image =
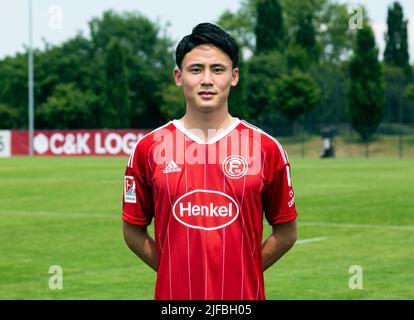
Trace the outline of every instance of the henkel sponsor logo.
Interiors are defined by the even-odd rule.
[[[105,155],[116,156],[129,155],[133,149],[138,139],[148,132],[145,130],[81,130],[77,131],[36,131],[34,137],[33,144],[35,155],[56,156],[86,156],[91,155],[96,156]],[[25,132],[14,131],[12,134],[12,139],[14,154],[27,154],[28,149],[27,136]]]
[[[180,197],[173,205],[173,214],[176,220],[185,225],[191,228],[207,230],[216,230],[228,226],[236,220],[239,214],[239,208],[235,200],[226,194],[218,191],[198,189],[187,193]]]

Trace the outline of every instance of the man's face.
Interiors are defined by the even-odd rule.
[[[226,105],[231,86],[235,86],[238,82],[239,72],[237,68],[232,69],[232,61],[228,55],[218,48],[212,45],[199,45],[186,54],[182,62],[181,70],[177,68],[174,71],[174,77],[177,85],[182,86],[186,99],[188,108],[195,108],[203,112],[210,112],[221,108]]]

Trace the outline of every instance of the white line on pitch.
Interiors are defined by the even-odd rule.
[[[301,240],[296,241],[296,244],[302,244],[314,242],[322,241],[327,239],[327,237],[319,237],[315,238],[312,238]]]
[[[326,226],[330,227],[349,228],[368,228],[370,229],[375,228],[384,229],[405,230],[414,230],[414,226],[410,225],[406,226],[402,225],[391,225],[369,224],[359,224],[339,223],[335,223],[313,222],[301,222],[301,225],[306,226],[320,226],[322,227]]]

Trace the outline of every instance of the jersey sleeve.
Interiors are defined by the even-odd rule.
[[[295,207],[293,186],[292,185],[290,165],[287,159],[287,156],[284,150],[279,146],[280,152],[276,153],[281,155],[275,159],[270,160],[268,167],[269,173],[268,175],[269,179],[265,182],[262,197],[262,202],[266,218],[269,224],[273,225],[294,220],[297,216],[297,212]]]
[[[151,185],[148,181],[152,180],[148,176],[150,171],[148,167],[147,154],[144,148],[137,146],[130,157],[125,171],[123,193],[123,204],[122,219],[131,224],[145,226],[151,224],[154,213],[153,194]]]

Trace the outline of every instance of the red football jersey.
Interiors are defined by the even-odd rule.
[[[246,122],[236,118],[230,127],[217,133],[213,139],[205,143],[191,130],[187,130],[176,119],[148,134],[139,140],[129,159],[124,179],[123,220],[134,225],[149,225],[154,217],[154,229],[158,260],[158,268],[155,292],[155,299],[198,299],[223,299],[228,300],[265,299],[262,252],[263,212],[270,225],[293,220],[297,217],[287,155],[276,139]]]

